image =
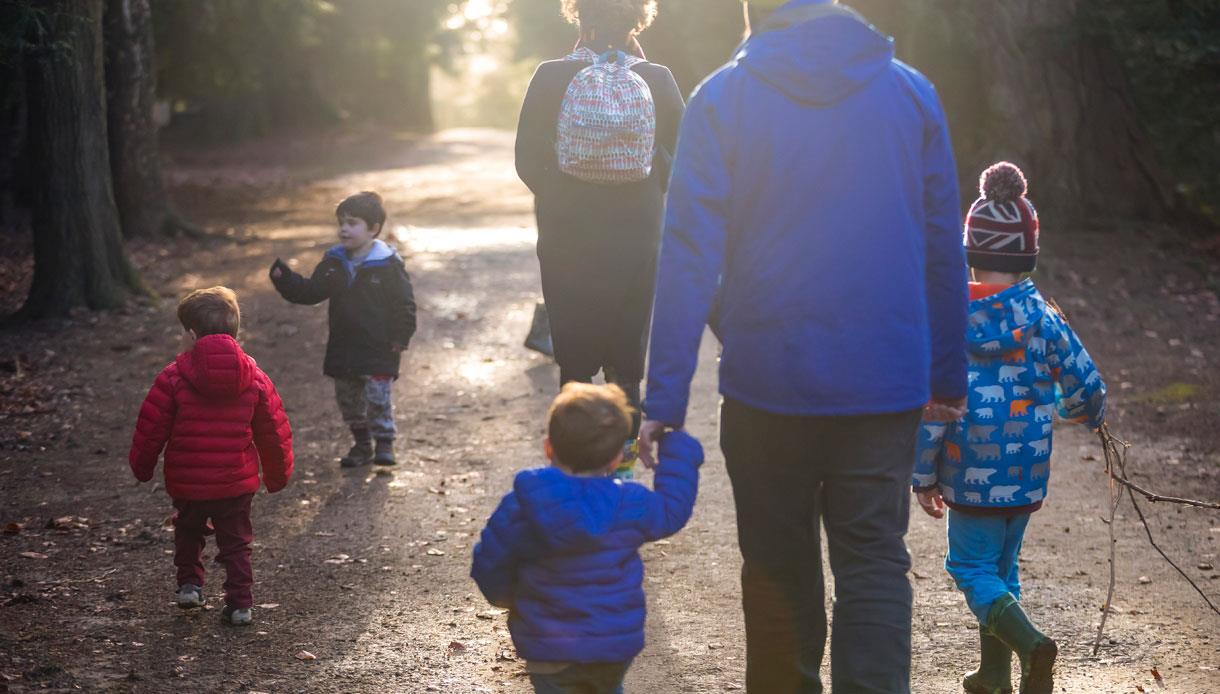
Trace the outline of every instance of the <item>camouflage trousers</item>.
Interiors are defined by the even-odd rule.
[[[392,399],[392,386],[393,380],[389,378],[355,377],[355,378],[334,378],[336,400],[345,424],[353,430],[368,430],[374,439],[394,439],[396,435]]]

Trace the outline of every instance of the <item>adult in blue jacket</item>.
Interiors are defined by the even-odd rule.
[[[743,572],[749,692],[821,692],[819,675],[826,635],[818,519],[825,527],[836,585],[832,645],[833,692],[909,692],[911,607],[910,560],[905,546],[913,452],[922,409],[931,401],[951,417],[958,412],[967,389],[965,343],[967,282],[955,166],[943,110],[931,82],[894,58],[893,44],[856,13],[829,0],[749,0],[747,9],[754,32],[729,63],[707,80],[692,98],[682,125],[669,199],[658,275],[641,455],[651,463],[650,441],[665,428],[683,426],[703,328],[709,321],[720,340],[721,443],[734,490]]]

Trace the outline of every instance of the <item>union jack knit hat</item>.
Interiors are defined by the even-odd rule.
[[[1036,210],[1026,196],[1028,188],[1025,176],[1018,167],[1008,162],[999,162],[986,169],[980,177],[980,198],[973,203],[967,215],[965,237],[968,263],[972,268],[989,271],[1014,273],[1029,272],[1035,270],[1039,249],[1039,223]]]

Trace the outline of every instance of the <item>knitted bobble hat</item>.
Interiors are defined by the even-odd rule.
[[[973,203],[967,215],[965,236],[968,264],[978,270],[1013,273],[1030,272],[1035,269],[1039,250],[1039,224],[1036,210],[1027,198],[1028,184],[1023,172],[1016,166],[1008,162],[999,162],[986,169],[980,177],[980,198]]]

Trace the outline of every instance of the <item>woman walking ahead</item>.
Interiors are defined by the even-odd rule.
[[[520,177],[535,195],[542,283],[562,382],[591,381],[599,371],[623,389],[634,407],[638,406],[653,295],[666,187],[684,105],[680,90],[667,67],[647,62],[636,37],[656,18],[657,0],[561,0],[562,14],[580,29],[578,45],[568,57],[543,63],[533,76],[521,111],[516,146],[516,167]],[[632,426],[626,470],[630,470],[639,423],[638,414]]]

